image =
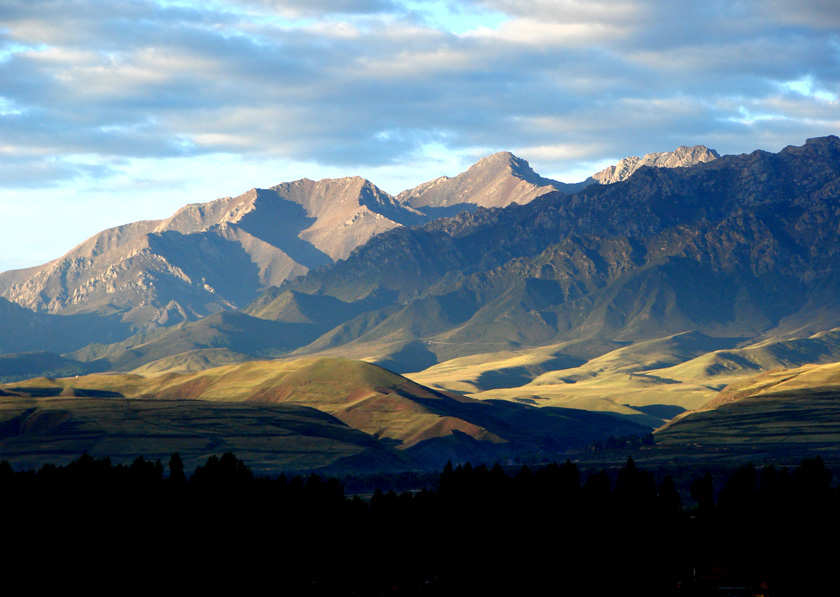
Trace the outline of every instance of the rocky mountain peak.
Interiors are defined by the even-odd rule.
[[[692,147],[682,146],[673,151],[667,152],[647,153],[644,157],[632,156],[624,158],[617,163],[593,175],[592,178],[602,184],[609,184],[625,180],[641,167],[645,166],[665,168],[684,167],[690,166],[700,163],[709,162],[720,157],[716,151],[703,145],[696,145]]]
[[[464,172],[454,177],[441,177],[400,193],[396,199],[402,203],[432,216],[451,215],[459,211],[472,210],[479,206],[484,207],[502,207],[515,203],[524,204],[545,193],[557,190],[559,184],[552,180],[540,177],[525,160],[505,151],[492,154],[479,160]]]
[[[830,135],[825,137],[813,138],[807,139],[804,146],[789,146],[783,149],[781,153],[787,154],[819,156],[836,155],[840,150],[840,137],[834,135]]]
[[[506,151],[502,151],[491,154],[480,159],[467,170],[480,169],[490,167],[503,167],[508,166],[517,161],[525,162],[510,152]]]
[[[467,173],[482,173],[497,174],[501,172],[508,172],[513,176],[540,186],[544,186],[551,185],[554,181],[540,177],[531,167],[528,161],[518,157],[508,151],[504,151],[489,155],[481,159],[468,169]]]

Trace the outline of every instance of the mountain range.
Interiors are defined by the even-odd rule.
[[[524,161],[506,152],[486,157],[458,177],[439,178],[392,197],[361,178],[286,183],[205,204],[188,205],[167,220],[133,224],[100,233],[60,259],[36,268],[0,274],[0,294],[28,308],[0,302],[17,320],[35,330],[25,348],[3,347],[6,351],[49,350],[63,355],[4,355],[7,380],[64,370],[80,375],[100,371],[130,371],[150,385],[192,374],[178,398],[207,401],[207,395],[183,391],[228,368],[267,358],[309,371],[312,357],[341,379],[344,359],[371,363],[420,383],[422,408],[393,400],[404,389],[380,392],[365,405],[328,406],[308,395],[296,405],[313,407],[365,433],[400,428],[397,448],[428,464],[456,454],[502,454],[481,441],[545,450],[545,445],[521,430],[507,437],[473,418],[479,405],[527,407],[528,426],[540,428],[533,413],[599,412],[649,431],[671,421],[661,437],[671,437],[727,387],[771,369],[840,361],[840,206],[840,139],[831,135],[781,150],[723,157],[701,145],[627,160],[570,186],[538,176]],[[82,338],[51,324],[93,320]],[[154,399],[167,396],[107,386],[122,397]],[[88,375],[79,391],[107,389]],[[441,405],[457,406],[456,426],[434,419],[456,416]],[[230,400],[258,400],[227,387]],[[603,440],[608,424],[584,436]],[[428,411],[430,396],[438,396],[434,415]],[[357,395],[348,387],[339,396]]]
[[[374,307],[332,329],[306,350],[389,343],[392,347],[421,339],[437,361],[469,354],[544,345],[570,339],[601,337],[632,342],[696,329],[713,336],[754,338],[764,334],[824,331],[840,324],[834,290],[837,272],[837,211],[834,206],[838,171],[836,138],[827,138],[774,154],[759,152],[743,156],[729,156],[688,168],[642,168],[626,181],[610,185],[593,185],[574,195],[552,192],[524,205],[512,205],[502,210],[482,210],[378,235],[341,262],[285,284],[251,304],[244,312],[282,321],[289,309],[278,305],[302,305],[314,297],[353,306],[369,300]]]
[[[671,152],[660,152],[645,154],[641,159],[637,156],[632,156],[621,159],[617,164],[608,167],[592,176],[589,180],[594,180],[601,184],[608,184],[625,180],[631,176],[635,171],[644,166],[664,168],[684,167],[699,163],[709,162],[721,156],[716,151],[701,145],[697,145],[692,147],[682,146]]]
[[[167,219],[132,223],[104,231],[88,239],[57,260],[31,268],[0,273],[0,296],[37,312],[66,315],[86,313],[118,315],[110,320],[127,324],[123,329],[145,331],[203,317],[212,313],[245,307],[267,288],[348,257],[352,250],[380,233],[399,227],[421,224],[437,217],[476,209],[526,203],[547,192],[577,190],[595,182],[594,178],[571,186],[538,176],[527,162],[505,151],[484,158],[455,178],[442,177],[402,192],[395,198],[360,177],[313,181],[306,179],[280,184],[268,189],[253,189],[239,196],[185,206]],[[692,163],[697,157],[677,151],[669,164]]]

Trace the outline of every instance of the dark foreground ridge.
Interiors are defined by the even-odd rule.
[[[820,594],[833,583],[834,551],[821,539],[834,537],[840,525],[840,493],[820,458],[806,459],[794,470],[744,465],[726,478],[655,475],[640,468],[630,458],[622,468],[591,473],[585,480],[572,462],[530,470],[447,465],[434,486],[400,494],[378,490],[368,499],[346,496],[340,481],[317,477],[258,477],[230,452],[220,458],[213,456],[187,478],[180,457],[174,453],[167,466],[139,458],[128,467],[85,455],[66,466],[15,472],[6,461],[0,462],[0,502],[3,508],[8,570],[24,577],[39,573],[41,585],[82,579],[107,588],[128,582],[133,586],[233,589],[240,593],[268,587],[280,595],[455,595],[501,594],[602,595],[641,591],[646,595],[721,595],[761,595],[774,596]],[[156,573],[165,569],[179,573],[166,579]],[[50,561],[49,575],[40,566]]]

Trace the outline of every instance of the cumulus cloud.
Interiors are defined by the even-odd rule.
[[[832,1],[811,0],[795,6],[780,2],[740,2],[674,3],[661,0],[590,1],[574,0],[487,0],[473,2],[474,27],[457,33],[433,21],[417,2],[378,0],[233,0],[208,3],[84,0],[4,0],[0,5],[0,164],[1,185],[31,187],[67,179],[110,176],[109,164],[118,159],[186,157],[223,153],[281,158],[352,168],[407,163],[432,146],[466,155],[515,148],[546,176],[598,159],[672,149],[675,145],[705,143],[727,153],[802,142],[806,137],[837,132],[840,85],[840,23]],[[466,3],[435,2],[443,15],[465,10]],[[481,22],[482,13],[505,16]]]

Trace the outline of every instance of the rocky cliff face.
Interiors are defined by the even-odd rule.
[[[702,145],[692,147],[682,146],[671,152],[650,153],[641,158],[633,156],[622,159],[615,165],[609,167],[593,175],[592,179],[601,184],[609,184],[625,180],[640,168],[644,166],[664,168],[686,167],[701,163],[708,162],[720,157],[717,152]]]

